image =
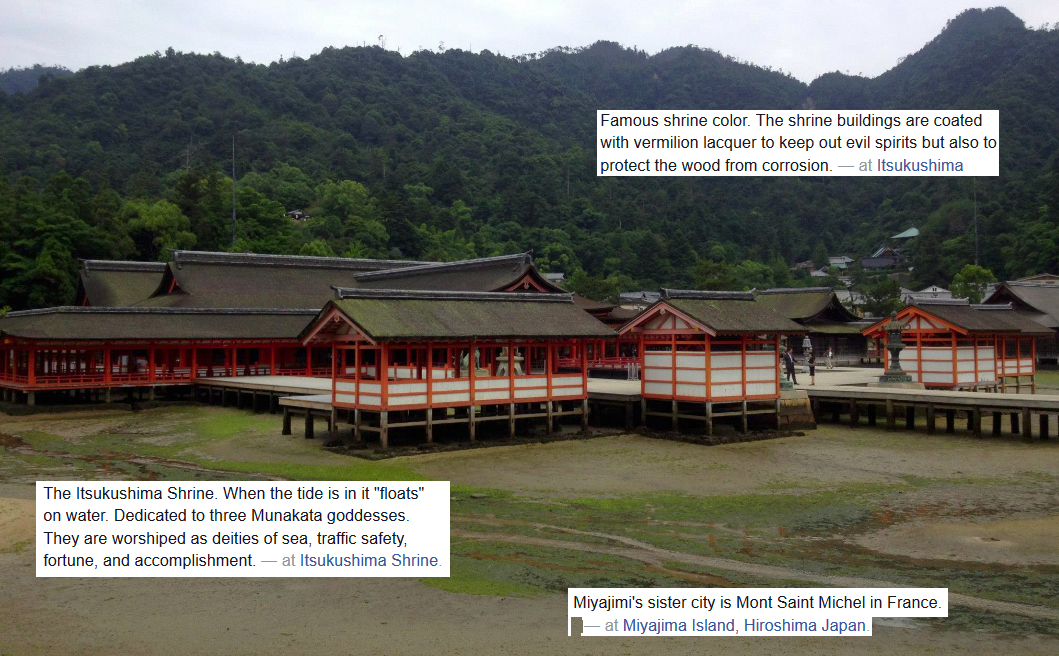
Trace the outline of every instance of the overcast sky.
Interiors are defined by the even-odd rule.
[[[382,34],[387,48],[406,54],[421,48],[487,49],[506,55],[536,52],[556,46],[581,46],[607,39],[654,53],[670,46],[695,44],[762,65],[782,69],[807,82],[834,69],[873,77],[891,68],[898,58],[916,51],[937,34],[948,20],[966,8],[986,5],[958,0],[877,0],[873,2],[826,0],[615,0],[611,2],[580,2],[576,0],[464,0],[451,2],[418,0],[125,0],[0,0],[0,69],[42,63],[77,69],[93,64],[118,64],[171,46],[181,51],[214,52],[264,64],[294,54],[305,58],[327,46],[378,44]],[[1059,21],[1058,0],[1009,0],[1003,3],[1031,27]]]

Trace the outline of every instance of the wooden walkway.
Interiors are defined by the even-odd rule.
[[[997,393],[869,387],[861,381],[878,370],[849,371],[848,378],[858,380],[855,384],[797,386],[807,393],[817,420],[827,418],[853,426],[882,424],[892,429],[900,424],[906,429],[925,428],[928,433],[936,433],[942,419],[946,432],[954,432],[957,416],[966,419],[967,429],[977,436],[983,435],[983,423],[991,420],[991,433],[996,436],[1005,430],[1030,438],[1035,435],[1048,440],[1052,426],[1052,415],[1059,415],[1059,394]],[[330,378],[276,376],[242,376],[196,380],[198,398],[212,402],[270,412],[284,411],[284,433],[290,434],[290,415],[306,416],[306,437],[313,435],[313,417],[323,419],[331,427],[335,418],[331,403]],[[588,382],[588,402],[593,413],[602,407],[618,407],[624,410],[626,427],[631,428],[642,421],[642,404],[639,381],[590,378]]]
[[[906,429],[915,429],[917,416],[923,416],[928,434],[936,433],[939,412],[944,418],[946,432],[954,432],[956,414],[966,415],[968,429],[977,437],[982,436],[983,414],[991,415],[993,435],[1001,435],[1004,416],[1008,416],[1008,428],[1013,433],[1021,433],[1027,439],[1031,438],[1034,422],[1042,439],[1049,439],[1051,415],[1059,415],[1059,396],[1042,394],[1021,394],[888,388],[861,386],[812,386],[802,388],[808,393],[817,421],[829,414],[835,422],[841,421],[842,415],[846,415],[851,426],[858,426],[862,417],[866,417],[868,426],[875,426],[880,413],[885,420],[887,428],[893,429],[897,427],[899,411],[902,415]]]

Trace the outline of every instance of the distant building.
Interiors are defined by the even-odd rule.
[[[829,268],[824,266],[823,268],[814,270],[810,272],[810,277],[821,278],[825,278],[829,276]]]
[[[897,267],[905,260],[899,252],[889,246],[882,246],[872,256],[861,260],[861,265],[862,269],[875,270],[892,269]]]
[[[829,257],[828,268],[832,269],[836,268],[841,269],[845,269],[855,261],[847,256],[843,255],[839,256],[835,256]]]
[[[298,222],[307,220],[312,218],[312,216],[305,213],[299,209],[297,210],[292,210],[285,213],[287,217],[291,218],[293,220]]]
[[[870,340],[861,333],[871,322],[864,321],[844,306],[836,292],[829,287],[810,287],[806,288],[776,288],[757,291],[755,297],[758,304],[768,308],[787,318],[796,322],[806,329],[815,353],[821,359],[830,347],[838,360],[849,362],[859,362],[870,355],[876,356],[874,340]],[[801,355],[801,349],[796,346],[795,350]]]
[[[892,236],[891,239],[895,241],[906,241],[909,239],[920,236],[919,230],[914,227],[906,230],[898,234]]]
[[[929,300],[938,300],[936,299],[948,300],[953,299],[953,295],[951,291],[936,285],[932,285],[918,291],[914,291],[906,288],[901,288],[901,302],[907,304],[913,304],[918,301]]]
[[[1027,316],[1051,330],[1051,334],[1038,340],[1036,356],[1038,362],[1052,362],[1059,363],[1059,344],[1057,340],[1059,328],[1059,277],[1052,274],[1043,274],[1013,281],[997,283],[993,292],[985,296],[983,303],[988,305],[999,304],[1011,304],[1016,312]]]
[[[565,273],[561,272],[543,272],[544,278],[550,282],[557,285],[562,283],[566,281]]]

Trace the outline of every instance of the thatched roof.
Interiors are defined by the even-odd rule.
[[[1051,333],[1049,329],[1020,312],[1014,310],[1010,304],[971,305],[965,300],[951,300],[931,299],[916,302],[913,307],[938,318],[969,333],[986,333],[1007,332],[1031,335]]]
[[[804,324],[815,321],[828,321],[832,322],[857,321],[857,317],[844,307],[838,299],[833,289],[829,287],[811,287],[807,288],[776,288],[756,291],[757,303],[774,310],[785,317]]]
[[[295,338],[317,311],[311,309],[263,310],[245,309],[133,308],[65,307],[58,307],[9,313],[0,320],[0,335],[15,338],[56,341],[226,339],[290,339]]]
[[[804,328],[773,310],[758,303],[752,292],[678,290],[663,289],[660,299],[623,327],[623,332],[649,317],[657,306],[665,304],[677,310],[706,328],[714,334],[775,333],[804,333]]]
[[[176,251],[154,296],[139,305],[155,307],[258,308],[321,307],[331,296],[331,285],[354,285],[356,273],[415,266],[424,263],[414,261],[386,260],[187,251]]]
[[[510,287],[527,275],[543,289],[560,293],[566,293],[561,288],[547,280],[536,270],[530,252],[510,255],[441,263],[431,263],[391,270],[360,273],[355,276],[355,283],[349,287],[381,289],[434,290],[479,292],[500,291]]]
[[[166,269],[166,264],[161,262],[110,261],[104,260],[82,260],[82,267],[79,273],[75,305],[87,305],[97,307],[116,307],[133,305],[150,297],[157,289]]]
[[[1016,308],[1031,311],[1033,319],[1045,326],[1052,328],[1059,328],[1059,284],[1046,282],[1016,281],[998,283],[993,293],[985,300],[985,304],[1006,303],[1014,303]],[[1040,280],[1047,280],[1046,276],[1041,276]]]
[[[615,335],[612,330],[576,306],[569,294],[503,292],[499,293],[467,292],[433,292],[400,290],[336,289],[338,298],[329,302],[300,336],[304,338],[326,317],[336,310],[368,337],[377,341],[443,339],[521,339],[575,337],[609,337]]]

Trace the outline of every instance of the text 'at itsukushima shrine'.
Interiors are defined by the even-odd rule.
[[[651,415],[703,422],[709,433],[717,420],[746,430],[753,415],[780,415],[782,349],[801,353],[802,339],[863,359],[880,353],[886,330],[849,312],[828,288],[719,292],[663,290],[641,304],[614,305],[571,295],[538,271],[529,252],[448,263],[178,251],[166,262],[83,261],[75,305],[11,312],[0,318],[0,384],[5,402],[46,403],[84,402],[205,391],[208,399],[227,385],[280,390],[318,400],[329,414],[333,432],[338,412],[347,416],[357,438],[371,432],[385,448],[391,429],[417,427],[430,442],[435,426],[464,423],[473,440],[477,423],[506,421],[511,435],[527,418],[544,420],[549,431],[566,417],[588,426],[591,376],[631,381],[642,419]],[[986,306],[911,305],[897,316],[905,324],[903,362],[912,377],[930,387],[959,387],[966,384],[1032,385],[1036,337],[1053,332],[1005,304]],[[310,432],[311,403],[301,403]]]

